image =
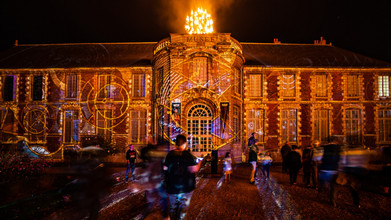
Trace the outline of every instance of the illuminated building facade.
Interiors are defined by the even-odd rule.
[[[251,132],[256,132],[256,138],[269,149],[278,149],[286,141],[302,146],[309,145],[315,141],[328,142],[331,136],[340,136],[348,145],[363,145],[373,147],[391,144],[391,107],[390,88],[391,64],[370,58],[326,44],[325,40],[317,41],[313,44],[283,44],[277,40],[273,43],[241,43],[225,33],[210,34],[173,34],[159,42],[133,43],[18,45],[0,54],[0,130],[0,140],[2,144],[16,143],[18,135],[26,137],[30,146],[40,146],[55,157],[62,156],[62,146],[78,144],[84,139],[96,136],[104,138],[107,142],[124,149],[126,144],[131,143],[138,145],[146,144],[149,139],[172,139],[179,133],[186,133],[191,149],[197,154],[203,154],[214,149],[231,149],[237,156],[243,151]]]

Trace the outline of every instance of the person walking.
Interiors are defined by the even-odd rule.
[[[248,147],[250,147],[256,144],[257,140],[255,138],[255,134],[256,133],[252,132],[250,138],[248,140]]]
[[[129,148],[126,153],[127,167],[125,178],[126,183],[128,180],[128,175],[131,168],[131,174],[132,180],[135,180],[135,174],[134,176],[135,167],[135,163],[137,155],[135,150],[134,152],[134,147],[131,143],[129,146]]]
[[[170,211],[170,219],[174,220],[177,219],[184,219],[186,215],[186,212],[190,203],[191,197],[196,184],[195,179],[195,173],[199,171],[201,164],[201,160],[197,163],[195,158],[190,152],[186,150],[187,142],[187,138],[181,134],[176,137],[175,145],[176,143],[176,148],[168,153],[163,164],[163,169],[165,172],[165,182],[166,190],[169,195]]]
[[[272,159],[270,155],[270,152],[266,152],[265,154],[261,156],[260,165],[261,163],[262,169],[261,168],[262,172],[262,173],[265,179],[269,179],[269,170],[272,163]]]
[[[139,214],[140,219],[145,219],[149,215],[156,203],[160,206],[162,214],[163,219],[168,219],[169,215],[168,208],[168,197],[166,192],[163,187],[164,183],[163,172],[163,161],[167,154],[166,149],[168,142],[163,142],[156,145],[152,144],[149,144],[145,147],[141,149],[140,159],[141,158],[143,162],[143,169],[139,169],[139,183],[145,191],[145,197],[147,201],[147,207],[140,216]]]
[[[298,173],[302,166],[300,153],[299,155],[298,151],[298,147],[295,145],[292,146],[292,151],[289,152],[286,159],[287,159],[287,167],[289,171],[290,179],[290,184],[292,185],[296,184],[297,177]]]
[[[256,148],[257,147],[254,146],[250,147],[249,154],[249,163],[251,164],[252,168],[252,170],[250,178],[250,184],[254,184],[255,182],[256,173],[257,159],[257,155]]]
[[[318,187],[317,186],[317,174],[316,176],[317,169],[315,161],[313,159],[314,151],[311,146],[309,146],[303,150],[302,160],[303,162],[303,171],[304,175],[303,177],[303,181],[306,187],[309,187],[310,185],[310,179],[312,179],[312,183],[314,188]]]
[[[291,151],[291,147],[289,142],[287,141],[283,146],[280,151],[282,159],[282,171],[283,173],[287,173],[288,172],[287,165],[287,157],[290,151]]]
[[[334,142],[324,146],[324,149],[322,158],[321,163],[319,167],[320,172],[319,173],[319,179],[322,187],[328,185],[328,187],[330,191],[330,201],[333,206],[336,206],[335,197],[336,199],[335,186],[338,173],[339,163],[340,159],[341,149],[339,144]]]
[[[229,152],[227,152],[225,156],[223,164],[224,164],[224,169],[223,167],[225,178],[225,182],[229,182],[231,181],[232,165],[231,153]]]

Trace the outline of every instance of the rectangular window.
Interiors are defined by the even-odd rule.
[[[240,141],[240,117],[240,110],[238,106],[233,106],[233,124],[232,122],[233,128],[234,142]]]
[[[27,126],[25,127],[28,132],[27,136],[30,143],[34,143],[43,142],[47,133],[46,132],[46,125],[47,125],[45,113],[44,113],[39,109],[32,109],[28,111],[24,117],[24,124]]]
[[[262,80],[263,82],[262,75],[260,74],[250,74],[249,77],[249,96],[252,97],[262,97],[262,91],[263,85]]]
[[[132,79],[133,84],[132,86],[133,92],[132,90],[133,97],[145,97],[145,74],[133,74],[133,81]]]
[[[357,144],[361,144],[362,136],[361,114],[361,109],[347,109],[345,113],[346,139],[348,144],[352,144],[353,145]]]
[[[79,140],[79,115],[77,110],[65,110],[65,120],[64,138],[64,142],[67,143],[77,143]]]
[[[315,88],[316,93],[316,97],[327,97],[327,75],[325,74],[317,74],[316,77],[316,84]]]
[[[14,101],[16,98],[16,76],[10,75],[4,77],[3,86],[2,97],[3,101]]]
[[[77,90],[78,92],[77,83],[77,75],[73,74],[70,74],[65,77],[67,77],[66,82],[66,98],[77,98]]]
[[[33,79],[32,96],[32,100],[35,101],[42,101],[44,99],[43,82],[43,76],[34,76]]]
[[[98,97],[101,98],[111,98],[111,76],[109,75],[99,75],[98,78],[98,85],[99,91],[98,89],[99,94]]]
[[[378,80],[379,94],[380,97],[390,97],[390,80],[388,75],[380,75],[382,76],[378,76]]]
[[[297,113],[296,109],[285,109],[281,110],[281,133],[282,141],[285,142],[287,141],[295,143],[297,142]]]
[[[111,117],[112,119],[112,110],[110,109],[100,109],[96,111],[97,119],[97,127],[96,125],[98,135],[103,137],[107,142],[111,142],[111,138],[112,132],[111,133],[112,122]]]
[[[347,97],[358,97],[360,93],[359,92],[359,75],[355,74],[353,75],[348,75],[347,78]]]
[[[264,142],[264,110],[260,109],[252,109],[247,111],[248,122],[247,127],[247,134],[255,133],[255,138],[256,138],[258,142]]]
[[[295,97],[296,93],[295,94],[296,88],[295,74],[283,74],[282,77],[282,82],[281,86],[282,90],[282,97]]]
[[[157,83],[158,81],[157,86],[158,88],[156,89],[157,93],[157,94],[161,94],[162,88],[163,88],[164,78],[164,68],[162,67],[161,66],[158,70],[157,79]]]
[[[206,57],[196,57],[194,58],[193,59],[193,69],[192,80],[201,86],[206,87],[208,87],[208,58]]]
[[[147,124],[147,120],[146,115],[147,117],[147,112],[146,110],[142,110],[138,111],[134,110],[136,111],[131,111],[131,142],[134,143],[146,143],[147,137],[146,138]]]
[[[236,68],[234,68],[234,73],[233,78],[234,78],[232,82],[233,83],[234,91],[237,94],[241,94],[241,87],[240,74],[240,70]]]
[[[389,109],[382,109],[378,111],[379,135],[379,142],[391,142],[391,110]]]
[[[17,132],[18,124],[14,122],[16,122],[14,115],[16,115],[16,113],[10,108],[5,109],[3,105],[3,108],[0,108],[0,123],[1,121],[0,128],[0,143],[3,142],[7,142],[11,139],[10,138],[14,137],[19,134]],[[32,131],[36,126],[32,125],[31,127]],[[26,119],[29,119],[28,115],[27,115]],[[26,125],[30,127],[31,124]]]
[[[314,140],[317,140],[321,142],[322,143],[328,142],[329,138],[329,112],[328,110],[318,109],[314,112],[315,117],[314,118]]]

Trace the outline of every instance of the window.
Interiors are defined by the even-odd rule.
[[[348,75],[347,78],[347,97],[358,97],[360,93],[359,92],[359,75],[355,74],[353,75]]]
[[[158,88],[156,89],[157,93],[157,94],[161,94],[162,88],[163,88],[164,76],[164,68],[162,67],[161,66],[158,70],[157,79],[158,84],[157,82],[157,84]]]
[[[282,92],[281,90],[282,97],[295,97],[296,93],[295,92],[296,89],[295,74],[283,74],[282,77],[282,86],[281,84]]]
[[[98,135],[103,137],[106,141],[111,142],[111,138],[112,116],[112,110],[110,109],[100,109],[99,111],[98,109],[96,113],[97,117],[97,127],[96,125]]]
[[[27,111],[23,121],[25,130],[28,133],[27,136],[30,143],[32,142],[36,143],[38,142],[42,142],[45,140],[45,136],[47,125],[47,112],[44,110],[40,108],[32,108]]]
[[[321,142],[321,143],[328,142],[329,138],[329,112],[328,110],[318,109],[314,111],[314,140],[317,140]]]
[[[0,128],[0,142],[7,142],[11,139],[10,138],[14,137],[19,134],[17,133],[18,125],[16,122],[16,118],[13,116],[17,114],[10,108],[0,108],[0,123],[1,121]]]
[[[250,74],[249,77],[249,96],[252,97],[262,97],[262,88],[263,90],[262,75],[260,74]]]
[[[316,97],[327,97],[327,75],[325,74],[317,74],[316,77],[316,84],[315,89],[316,93]]]
[[[193,81],[200,85],[201,86],[208,87],[208,58],[206,57],[197,57],[193,58],[193,72],[192,77]]]
[[[201,104],[197,104],[192,106],[188,112],[187,116],[188,136],[188,142],[190,147],[192,151],[197,152],[206,152],[211,151],[213,146],[212,141],[212,122],[213,118],[211,109],[207,105]]]
[[[258,141],[263,143],[264,141],[264,110],[258,109],[252,109],[247,111],[248,120],[247,130],[247,134],[250,134],[254,132],[256,134],[255,137]]]
[[[134,97],[145,97],[145,74],[133,74],[133,81],[132,79],[133,84],[132,86],[133,90],[132,92],[133,96]]]
[[[220,94],[224,93],[228,89],[231,84],[230,79],[231,79],[230,74],[230,72],[226,70],[224,65],[217,62],[216,64],[217,68],[217,79],[215,79],[217,82],[218,88],[217,86],[216,91],[219,95]]]
[[[296,109],[283,109],[281,112],[281,119],[282,117],[281,124],[281,133],[282,141],[284,142],[288,141],[293,143],[297,142],[297,113]]]
[[[43,81],[43,76],[34,76],[33,79],[32,96],[32,100],[35,101],[42,101],[44,98]]]
[[[348,144],[353,144],[351,145],[357,144],[361,144],[362,137],[361,118],[361,110],[359,109],[347,109],[345,113],[345,119],[346,139]]]
[[[77,83],[77,75],[73,74],[70,74],[65,77],[67,77],[66,82],[67,82],[66,87],[66,98],[77,98],[77,90],[78,92]]]
[[[234,142],[240,141],[240,117],[240,110],[238,106],[233,106],[233,123],[232,121],[233,129],[233,135],[235,135],[234,139]]]
[[[389,76],[387,75],[380,75],[382,76],[378,76],[378,80],[379,96],[382,97],[389,97],[390,95],[390,83]]]
[[[65,120],[64,126],[65,124],[64,135],[64,142],[67,143],[77,143],[79,140],[79,115],[77,110],[65,110]]]
[[[131,111],[131,142],[134,143],[146,143],[147,138],[146,135],[147,125],[146,121],[146,117],[147,113],[146,110],[139,110],[141,111],[133,110],[135,111]]]
[[[234,68],[233,80],[232,81],[234,89],[234,92],[237,94],[241,94],[241,87],[240,74],[240,70],[238,68]]]
[[[379,142],[391,142],[391,110],[389,109],[382,109],[378,111],[379,135]]]
[[[3,86],[2,97],[3,101],[14,101],[16,98],[16,76],[10,75],[4,77]]]
[[[111,76],[109,75],[99,75],[98,78],[98,89],[99,87],[98,93],[98,97],[101,98],[111,98]]]

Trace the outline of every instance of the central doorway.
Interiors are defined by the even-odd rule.
[[[211,151],[213,146],[212,139],[212,131],[213,133],[212,126],[213,114],[209,106],[202,104],[194,104],[189,110],[187,116],[188,139],[188,143],[190,147],[193,152],[207,152]]]

